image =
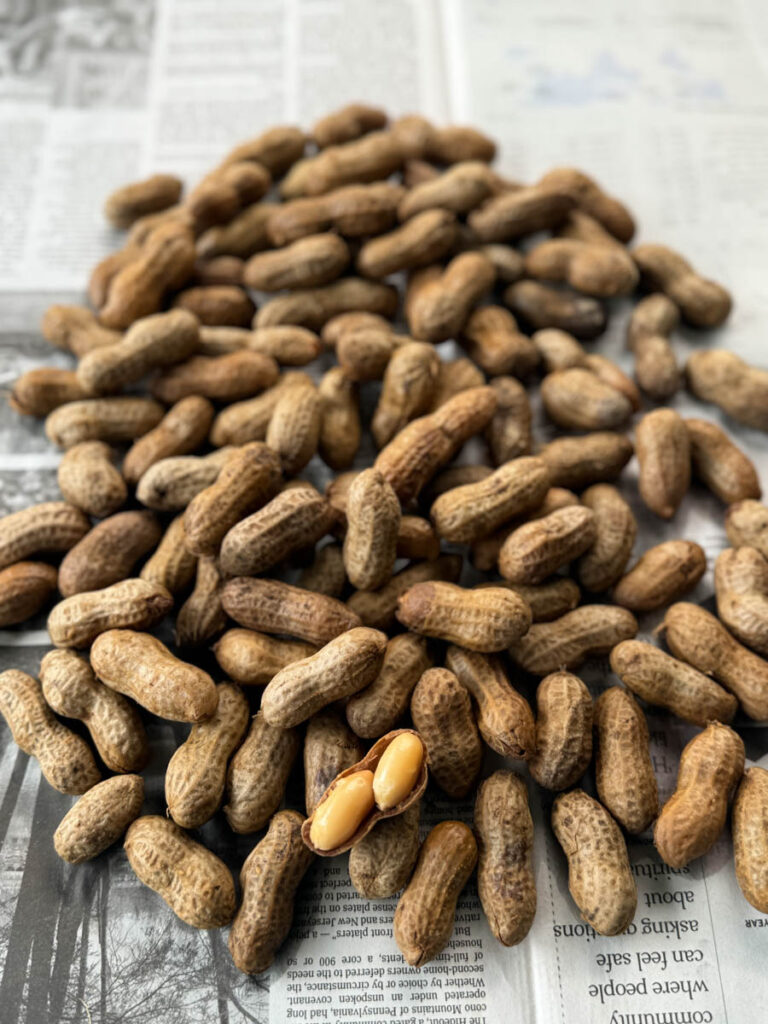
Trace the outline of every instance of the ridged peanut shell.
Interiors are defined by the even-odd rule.
[[[597,737],[595,772],[597,790],[601,801],[614,817],[630,833],[637,834],[645,831],[656,817],[659,807],[658,788],[653,769],[649,747],[649,735],[645,715],[630,692],[615,685],[602,692],[595,705],[595,722]]]
[[[617,583],[613,591],[613,599],[616,603],[633,611],[647,611],[666,606],[679,599],[699,582],[706,570],[706,556],[702,547],[693,541],[673,540],[664,542],[647,550],[637,562]]]
[[[415,584],[399,598],[397,610],[397,619],[410,630],[481,652],[496,652],[507,648],[527,632],[531,623],[530,607],[514,592],[500,587],[468,590],[451,583],[434,581]]]
[[[606,654],[619,642],[634,637],[638,630],[638,624],[634,616],[625,609],[607,605],[584,605],[550,622],[534,623],[526,635],[511,646],[510,653],[514,661],[526,671],[539,676],[545,676],[553,672],[565,669],[571,670],[577,668],[586,658]]]
[[[368,899],[385,899],[396,895],[409,881],[417,859],[419,850],[419,833],[420,803],[416,802],[397,817],[380,820],[365,837],[350,850],[349,863],[350,881],[359,894]]]
[[[144,797],[144,782],[140,775],[128,774],[109,778],[98,783],[79,799],[63,818],[54,832],[53,841],[56,852],[67,863],[78,864],[93,859],[120,839],[130,824],[139,816]]]
[[[296,730],[269,726],[260,710],[252,720],[247,736],[229,763],[226,782],[227,801],[223,809],[230,828],[238,834],[248,834],[263,828],[282,802],[289,774],[300,748],[300,736]]]
[[[35,615],[44,608],[57,588],[57,569],[45,563],[28,561],[22,561],[0,569],[0,629],[24,622]]]
[[[53,608],[48,618],[47,626],[52,642],[58,647],[84,648],[90,645],[98,635],[112,629],[150,629],[163,619],[173,606],[172,595],[161,585],[137,578],[123,580],[97,591],[83,592],[64,599]]]
[[[540,786],[553,791],[562,791],[576,784],[586,771],[592,759],[593,702],[589,691],[581,679],[569,672],[562,671],[550,674],[541,681],[537,689],[536,751],[529,761],[530,774]]]
[[[748,767],[739,786],[733,806],[732,824],[736,878],[746,899],[761,913],[768,913],[768,770],[757,766]]]
[[[476,724],[469,694],[450,670],[435,667],[424,672],[413,692],[410,705],[413,722],[426,747],[432,774],[439,787],[453,799],[464,798],[474,786],[482,766],[483,748]]]

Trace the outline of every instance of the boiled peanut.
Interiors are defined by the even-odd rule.
[[[346,572],[344,567],[342,549],[338,544],[328,543],[318,551],[310,565],[303,569],[298,580],[298,584],[301,588],[336,598],[341,598],[347,582]]]
[[[531,427],[532,414],[527,394],[522,385],[513,377],[501,376],[493,379],[490,384],[497,396],[496,410],[485,432],[485,436],[490,449],[494,464],[498,466],[505,462],[530,453],[532,444]]]
[[[581,596],[578,586],[573,580],[559,576],[540,584],[512,584],[505,581],[489,584],[481,584],[481,586],[503,586],[516,592],[530,607],[533,622],[549,621],[559,617],[578,606]]]
[[[101,441],[113,444],[130,443],[158,425],[165,411],[162,405],[152,399],[134,396],[114,396],[103,398],[91,398],[70,402],[58,407],[45,420],[45,431],[49,440],[59,447],[65,449],[86,441]]]
[[[603,333],[607,321],[605,311],[597,299],[558,289],[529,279],[512,283],[504,290],[503,299],[516,315],[536,330],[551,328],[561,329],[580,339],[589,340]]]
[[[354,140],[371,131],[385,127],[388,119],[386,113],[381,109],[373,106],[357,103],[352,103],[332,112],[314,123],[311,134],[320,149]]]
[[[139,816],[144,797],[144,782],[140,775],[130,774],[112,777],[96,784],[83,795],[67,813],[58,825],[53,837],[54,846],[57,854],[68,863],[77,864],[93,859],[120,839],[130,824]]]
[[[224,673],[242,685],[264,685],[286,665],[307,657],[316,652],[316,648],[308,644],[279,640],[248,629],[230,629],[212,646],[218,662]]]
[[[44,608],[57,588],[57,571],[55,567],[39,562],[21,561],[0,570],[0,628],[21,623],[31,618]]]
[[[616,603],[633,611],[648,611],[671,604],[694,587],[706,572],[706,556],[704,551],[696,542],[681,540],[665,541],[646,551],[637,562],[617,583],[613,591],[613,598]]]
[[[47,341],[56,347],[72,353],[79,359],[93,349],[106,345],[110,345],[120,340],[121,334],[117,331],[111,330],[101,325],[92,311],[83,306],[71,305],[54,305],[47,309],[41,324],[41,332]],[[100,301],[93,304],[101,307]]]
[[[185,543],[184,517],[180,515],[171,521],[153,555],[149,558],[140,571],[140,578],[163,587],[174,595],[184,591],[191,582],[195,574],[197,562],[197,557],[188,550]]]
[[[659,244],[645,243],[633,249],[632,255],[646,281],[653,287],[662,291],[677,304],[684,318],[693,325],[699,327],[716,327],[723,323],[730,313],[732,302],[731,297],[725,288],[713,281],[704,278],[695,271],[688,261],[671,248]]]
[[[247,161],[253,161],[262,165],[275,177],[281,176],[303,153],[306,141],[305,133],[295,126],[281,125],[266,130],[258,136],[236,146],[225,159],[224,163]]]
[[[734,353],[718,349],[711,349],[691,354],[686,365],[686,376],[689,389],[701,400],[714,403],[739,423],[761,430],[768,430],[768,371],[750,365]]]
[[[201,645],[223,631],[227,624],[227,618],[221,605],[220,590],[222,580],[216,560],[209,556],[202,556],[197,560],[196,581],[193,591],[178,611],[174,633],[176,647],[193,647]]]
[[[377,470],[370,468],[360,473],[352,483],[347,503],[347,531],[344,542],[343,555],[346,574],[354,586],[364,590],[374,589],[383,585],[391,578],[396,556],[397,540],[401,516],[399,501],[392,487]]]
[[[315,386],[298,379],[294,385],[283,389],[275,405],[266,433],[266,443],[278,453],[285,473],[290,476],[297,474],[309,461],[317,451],[321,426],[321,400]]]
[[[396,615],[399,621],[412,631],[460,645],[472,651],[491,652],[503,650],[527,632],[531,622],[531,613],[526,603],[512,591],[502,588],[467,590],[451,583],[434,581],[415,584],[399,598]]]
[[[206,439],[214,416],[213,405],[206,399],[196,394],[182,399],[171,408],[157,426],[135,441],[125,456],[122,469],[124,478],[131,484],[137,484],[149,469],[164,459],[197,451]]]
[[[637,524],[631,508],[615,487],[607,484],[596,484],[586,490],[581,497],[581,502],[593,512],[596,535],[594,542],[579,559],[577,566],[578,580],[586,589],[595,592],[605,591],[615,583],[623,573],[629,559],[637,534]]]
[[[99,590],[79,593],[66,598],[54,606],[48,618],[47,626],[52,642],[58,647],[87,648],[100,634],[113,629],[150,629],[163,619],[173,606],[172,595],[161,585],[138,578],[129,578]]]
[[[365,818],[369,816],[374,809],[375,801],[373,790],[373,772],[366,770],[352,772],[338,780],[332,792],[321,799],[312,815],[312,826],[309,832],[310,849],[319,853],[335,850],[349,841],[360,829]]]
[[[304,742],[303,755],[306,814],[311,816],[328,787],[337,775],[358,762],[364,756],[359,740],[339,716],[327,708],[315,715],[308,722]]]
[[[652,398],[659,401],[667,399],[679,389],[681,382],[681,373],[673,350],[669,341],[669,334],[677,327],[680,317],[678,307],[663,293],[655,293],[644,298],[635,306],[629,322],[627,335],[629,347],[634,354],[636,379],[641,389]]]
[[[291,199],[306,195],[318,195],[347,184],[385,179],[401,166],[404,154],[394,133],[386,131],[373,131],[357,139],[341,144],[327,147],[316,155],[302,159],[293,166],[281,184],[281,193],[284,198]]]
[[[108,445],[100,441],[87,441],[74,446],[67,451],[61,461],[57,473],[57,481],[63,497],[67,501],[96,518],[105,518],[118,510],[127,499],[127,488],[124,479],[112,462],[113,453]]]
[[[501,242],[510,241],[539,231],[556,227],[574,205],[574,201],[564,190],[537,185],[506,192],[491,197],[468,217],[469,226],[482,242]]]
[[[689,418],[684,421],[689,435],[693,474],[721,500],[728,504],[749,499],[757,499],[762,495],[756,468],[751,459],[715,424],[702,419]]]
[[[758,550],[748,547],[725,549],[717,558],[715,568],[715,588],[717,599],[717,613],[724,625],[741,641],[762,655],[768,655],[768,562]]]
[[[401,186],[387,182],[374,182],[370,184],[354,184],[335,189],[323,195],[297,199],[273,208],[267,226],[269,240],[276,246],[283,246],[307,235],[333,230],[348,238],[355,238],[377,235],[393,226],[397,219],[397,207],[405,192]]]
[[[522,525],[513,531],[505,540],[499,553],[499,573],[512,583],[536,584],[542,582],[553,573],[579,556],[594,543],[597,533],[594,513],[590,509],[580,506],[572,506],[557,510],[544,517]]]
[[[276,728],[266,722],[260,710],[252,720],[248,734],[229,763],[226,784],[227,803],[224,807],[224,814],[231,829],[238,834],[248,834],[263,828],[282,802],[288,777],[300,747],[300,739],[296,730]]]
[[[393,230],[365,242],[359,252],[356,263],[358,272],[365,277],[380,279],[401,271],[434,263],[442,259],[454,248],[457,229],[456,217],[449,211],[442,208],[432,208],[418,213]]]
[[[492,533],[472,543],[472,563],[480,571],[489,571],[496,566],[499,553],[507,537],[524,522],[542,518],[561,508],[580,505],[579,499],[574,493],[563,488],[549,487],[542,501],[534,509],[511,521]],[[510,586],[509,581],[502,581],[499,585]]]
[[[637,834],[646,830],[659,812],[658,789],[649,752],[649,735],[645,716],[630,692],[618,687],[610,687],[601,693],[595,704],[595,721],[597,740],[595,775],[598,794],[602,803],[628,832]]]
[[[416,802],[398,816],[380,820],[367,835],[350,850],[349,863],[350,880],[359,894],[369,899],[384,899],[395,895],[409,882],[419,851],[419,827],[420,805]]]
[[[592,698],[582,680],[568,672],[562,671],[550,674],[541,681],[537,689],[536,751],[529,761],[530,774],[538,784],[549,790],[562,791],[576,784],[586,771],[592,759],[592,735],[593,707]]]
[[[65,502],[46,502],[0,517],[0,569],[38,554],[65,551],[73,547],[90,529],[90,523],[82,511]]]
[[[575,609],[556,620],[533,624],[526,634],[511,647],[510,654],[520,667],[534,675],[545,676],[554,671],[577,668],[586,658],[606,654],[621,641],[634,637],[638,630],[637,621],[629,611],[609,605],[587,605]]]
[[[673,409],[658,409],[644,415],[636,427],[635,438],[636,452],[640,468],[638,485],[641,497],[648,508],[657,515],[666,519],[672,519],[689,487],[691,471],[690,440],[684,421]]]
[[[581,437],[562,437],[549,442],[536,453],[548,466],[553,486],[581,489],[593,484],[611,481],[618,477],[633,453],[632,443],[623,435],[610,432],[594,432]]]
[[[369,686],[353,695],[346,704],[346,716],[350,726],[358,736],[373,739],[393,729],[408,707],[411,694],[419,679],[431,664],[426,638],[410,633],[406,633],[394,637],[388,641],[379,673]]]
[[[768,771],[755,765],[746,770],[738,789],[733,806],[732,823],[736,879],[746,899],[762,913],[768,912],[768,880],[765,869],[768,864],[766,813],[768,794]]]
[[[414,725],[419,732],[426,746],[431,774],[442,790],[455,799],[465,798],[476,783],[482,764],[483,749],[472,709],[470,696],[453,673],[446,669],[436,668],[424,672],[412,694],[410,707]]]

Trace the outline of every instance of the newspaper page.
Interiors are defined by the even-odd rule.
[[[394,114],[419,110],[438,121],[474,122],[501,141],[501,171],[531,181],[555,163],[583,166],[639,213],[641,239],[668,241],[733,289],[737,306],[722,334],[675,333],[681,362],[694,345],[724,345],[763,364],[760,329],[766,313],[766,150],[768,21],[756,0],[730,6],[716,0],[645,0],[630,7],[615,0],[592,6],[557,0],[535,5],[478,0],[287,0],[106,0],[60,7],[49,0],[32,0],[0,16],[0,223],[4,228],[0,387],[39,363],[68,365],[39,335],[36,324],[51,301],[79,301],[89,266],[118,243],[100,217],[99,202],[113,187],[137,175],[169,169],[194,181],[233,144],[277,122],[302,123],[353,98],[382,104]],[[267,976],[247,979],[233,967],[223,931],[196,932],[180,923],[156,895],[138,883],[118,846],[82,870],[58,860],[49,838],[71,801],[42,782],[36,762],[20,752],[0,721],[0,1024],[52,1022],[195,1022],[372,1021],[601,1024],[755,1024],[763,1018],[768,986],[763,969],[768,932],[736,885],[727,832],[708,856],[677,872],[664,867],[646,834],[629,843],[640,900],[634,924],[624,937],[602,939],[583,923],[568,893],[566,862],[548,824],[552,798],[530,785],[539,909],[531,933],[520,946],[507,950],[492,938],[472,880],[459,900],[453,938],[444,952],[420,971],[405,966],[390,933],[396,900],[363,901],[350,886],[346,857],[316,860],[299,892],[291,937]],[[58,497],[55,454],[38,423],[20,423],[3,402],[0,411],[0,512]],[[712,562],[725,545],[721,504],[696,487],[672,525],[648,518],[637,497],[635,465],[630,463],[621,485],[640,522],[637,552],[674,535],[696,539],[705,547],[711,569],[689,598],[712,608]],[[663,800],[673,790],[680,750],[695,731],[665,715],[649,715],[654,766]],[[151,722],[146,813],[164,813],[163,774],[169,757],[188,731],[178,724]],[[0,665],[36,673],[48,643],[43,615],[30,629],[0,631]],[[199,835],[236,873],[258,837],[233,836],[218,815]],[[422,804],[422,832],[446,817],[472,822],[472,805],[443,800],[431,788]],[[623,339],[628,309],[619,304],[596,348],[630,369]],[[734,433],[766,477],[768,454],[766,436],[732,425],[711,406],[704,413]],[[740,719],[748,760],[768,767],[768,728]],[[593,695],[615,682],[605,661],[596,661],[582,673]],[[292,778],[286,803],[302,807],[301,778]],[[702,413],[683,393],[674,404],[684,414]],[[660,617],[643,616],[643,635],[649,639]],[[536,681],[514,679],[533,701]],[[552,429],[536,409],[537,438]],[[489,754],[484,774],[504,763]]]

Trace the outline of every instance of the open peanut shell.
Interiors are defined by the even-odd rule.
[[[332,781],[323,794],[313,814],[305,820],[302,826],[302,838],[307,847],[319,856],[328,857],[336,856],[349,850],[363,839],[379,820],[400,815],[422,797],[428,781],[428,757],[426,745],[417,731],[412,729],[397,729],[388,733],[377,741],[360,761],[343,771]],[[411,791],[400,803],[385,811],[375,807],[354,833],[344,844],[329,850],[320,850],[311,842],[310,833],[315,814],[334,789],[340,780],[356,772],[367,770],[375,772],[382,755],[393,740],[405,732],[418,736],[424,746],[424,754],[419,775]]]

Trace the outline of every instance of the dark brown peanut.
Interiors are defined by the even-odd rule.
[[[649,611],[669,605],[680,598],[697,584],[706,571],[706,556],[704,550],[695,541],[673,540],[664,542],[646,551],[637,562],[617,583],[613,591],[613,598],[616,603],[633,611]]]
[[[419,830],[420,804],[416,802],[396,817],[380,820],[369,833],[351,849],[349,859],[350,880],[358,893],[368,899],[384,899],[396,895],[409,881],[417,859],[419,850]]]
[[[561,671],[546,676],[539,684],[537,690],[536,753],[529,761],[530,773],[536,782],[548,790],[562,791],[576,784],[586,771],[592,759],[593,701],[582,679],[568,672]]]
[[[577,668],[586,658],[607,654],[618,642],[634,637],[638,630],[638,623],[632,614],[625,609],[607,605],[588,605],[577,608],[554,621],[533,624],[527,634],[514,644],[510,652],[516,663],[527,672],[544,677],[554,671]]]
[[[174,632],[175,643],[177,647],[194,647],[202,645],[224,630],[227,624],[227,618],[221,605],[220,590],[222,580],[216,560],[209,556],[200,556],[197,562],[196,581],[193,591],[178,611]]]
[[[323,795],[336,776],[359,761],[363,755],[363,749],[357,737],[336,712],[326,708],[309,719],[306,729],[303,752],[305,787],[305,802],[307,817],[312,815]]]
[[[614,686],[602,692],[595,704],[595,722],[597,737],[595,775],[598,794],[602,803],[628,832],[635,834],[645,831],[656,817],[659,809],[658,788],[649,751],[649,733],[644,713],[628,691]]]
[[[523,280],[510,285],[504,290],[503,299],[516,315],[536,330],[548,328],[556,328],[567,332],[580,339],[591,340],[604,332],[607,320],[604,308],[597,299],[562,290],[530,280]]]
[[[0,628],[21,623],[31,618],[44,608],[57,588],[57,571],[55,567],[39,562],[21,561],[0,570]]]
[[[580,490],[592,484],[610,481],[617,478],[633,454],[633,444],[623,435],[610,432],[594,432],[581,437],[560,437],[546,444],[537,454],[547,465],[550,471],[552,485]]]
[[[452,672],[446,669],[434,668],[424,673],[412,693],[410,706],[414,724],[426,746],[430,772],[442,790],[455,800],[465,797],[475,785],[482,763],[483,749],[472,709],[470,696]]]
[[[407,710],[412,691],[423,674],[432,664],[428,651],[426,638],[409,632],[394,637],[388,641],[379,673],[369,686],[352,696],[346,704],[347,721],[357,735],[364,738],[375,739],[393,729]]]
[[[227,801],[223,812],[231,829],[238,834],[252,833],[263,828],[282,802],[289,773],[300,748],[300,739],[297,730],[277,728],[267,724],[261,711],[253,718],[248,734],[229,764],[226,785]]]
[[[344,542],[343,555],[346,573],[353,586],[365,590],[375,589],[383,585],[391,578],[396,556],[397,540],[401,516],[399,501],[392,487],[377,470],[371,468],[362,471],[354,480],[350,489],[347,504],[347,530]]]

